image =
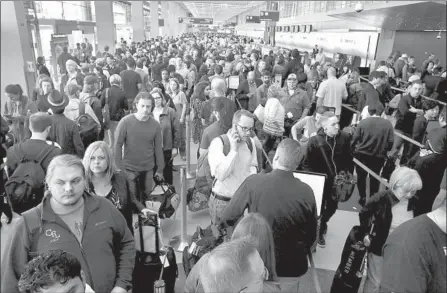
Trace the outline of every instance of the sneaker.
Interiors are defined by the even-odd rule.
[[[325,239],[323,234],[322,233],[319,237],[317,244],[320,248],[324,248],[326,244]]]

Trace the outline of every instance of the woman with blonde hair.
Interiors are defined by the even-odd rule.
[[[114,158],[110,149],[106,143],[102,141],[96,141],[89,145],[86,151],[83,159],[83,163],[85,170],[85,175],[88,191],[98,196],[104,197],[112,202],[112,203],[123,215],[127,222],[129,229],[133,234],[132,221],[132,211],[135,210],[146,216],[150,211],[138,202],[134,195],[128,190],[127,178],[124,173],[116,169]]]
[[[275,248],[273,238],[273,234],[270,226],[263,216],[258,213],[249,213],[238,223],[233,232],[231,240],[236,240],[242,238],[248,237],[255,246],[262,260],[263,260],[266,272],[262,292],[281,292],[281,288],[276,271],[276,267]],[[187,278],[184,290],[185,293],[200,293],[204,292],[202,285],[199,279],[199,273],[207,256],[205,254],[192,269]]]
[[[360,232],[365,236],[364,243],[368,248],[367,275],[364,287],[364,292],[379,292],[382,269],[382,249],[389,234],[401,224],[413,218],[412,212],[407,210],[408,204],[408,200],[414,196],[416,192],[422,188],[422,181],[417,171],[406,167],[399,167],[392,173],[389,183],[389,189],[382,191],[370,196],[359,214],[360,224]],[[373,233],[369,234],[372,224],[374,224]]]

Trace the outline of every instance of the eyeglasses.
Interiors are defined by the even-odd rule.
[[[298,79],[294,78],[289,78],[286,80],[291,81],[295,81]]]
[[[253,131],[253,127],[245,127],[238,124],[237,124],[241,129],[243,131],[247,133],[248,132],[249,132]]]

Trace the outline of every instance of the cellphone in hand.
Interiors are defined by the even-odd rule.
[[[233,132],[236,137],[237,141],[237,142],[241,142],[241,139],[239,133],[238,133],[236,125],[234,125],[233,128]]]

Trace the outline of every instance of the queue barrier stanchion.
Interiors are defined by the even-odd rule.
[[[425,147],[424,145],[402,134],[395,130],[394,129],[394,134],[399,137],[411,143],[416,145],[417,146],[422,148]],[[360,112],[352,108],[348,105],[344,104],[342,104],[343,107],[355,113],[361,114],[360,113]]]
[[[353,158],[353,162],[363,169],[372,176],[376,179],[383,185],[387,188],[389,188],[389,186],[388,182],[373,171],[365,165],[358,160],[359,159]]]
[[[447,103],[441,101],[425,96],[421,95],[422,98],[436,102],[446,107]],[[399,92],[405,93],[405,90],[401,89],[402,88],[391,87],[392,90],[401,91]],[[368,79],[361,76],[360,75],[360,79],[364,80],[365,81],[369,82],[369,80]]]
[[[187,233],[187,188],[186,167],[181,165],[180,172],[181,194],[180,193],[181,199],[180,203],[181,209],[181,234],[176,236],[172,237],[169,242],[170,246],[176,251],[181,252],[188,246],[191,238]]]
[[[186,174],[187,179],[191,179],[195,178],[195,174],[192,172],[191,171],[191,129],[190,125],[189,116],[188,116],[185,122],[186,128]]]

